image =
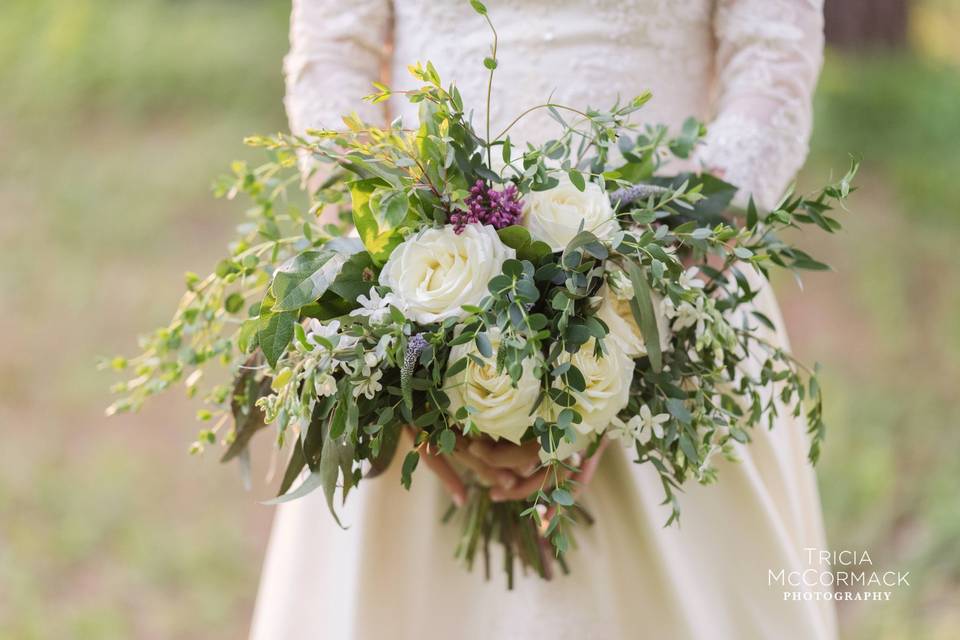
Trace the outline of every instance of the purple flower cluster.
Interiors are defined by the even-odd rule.
[[[502,190],[496,190],[486,185],[483,180],[478,180],[470,190],[470,195],[464,200],[469,210],[465,211],[459,209],[450,215],[450,223],[454,225],[456,233],[461,233],[467,224],[487,224],[499,229],[520,223],[522,217],[523,205],[515,184],[509,184]]]

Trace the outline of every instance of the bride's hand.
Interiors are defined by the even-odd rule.
[[[473,446],[477,444],[486,445],[486,441],[468,439],[458,435],[454,452],[448,457],[430,446],[426,441],[418,446],[422,459],[429,469],[436,474],[456,505],[461,506],[466,503],[467,492],[466,485],[460,475],[450,462],[451,458],[474,473],[481,483],[491,488],[491,496],[500,491],[509,491],[525,480],[536,468],[539,463],[538,447],[534,441],[533,446],[501,445],[490,442],[491,448]],[[407,426],[407,432],[415,442],[417,430]]]
[[[534,461],[530,467],[522,466],[518,469],[529,469],[525,477],[512,488],[492,488],[490,494],[491,498],[494,502],[525,499],[548,484],[553,479],[546,477],[551,471],[548,467],[538,468],[540,464],[538,443],[534,441],[523,446],[531,445],[528,451],[522,453],[518,451],[508,452],[506,448],[521,449],[513,445],[492,445],[505,447],[500,460],[507,461],[515,461],[519,464],[524,465],[531,464],[530,459],[523,456],[529,456],[529,451],[533,452]],[[609,439],[603,438],[594,454],[582,462],[579,468],[570,479],[573,484],[573,491],[575,498],[592,479],[605,449],[609,443]],[[479,451],[480,446],[491,447],[488,443],[480,441],[472,444]],[[568,473],[564,470],[560,470],[561,477],[565,478]],[[551,513],[548,509],[546,519],[551,518]],[[488,459],[493,462],[494,457]]]

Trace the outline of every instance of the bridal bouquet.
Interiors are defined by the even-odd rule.
[[[134,410],[147,398],[183,380],[190,395],[199,393],[208,364],[229,370],[232,381],[205,387],[199,419],[207,422],[192,450],[222,441],[226,459],[248,465],[251,436],[270,425],[286,464],[276,502],[291,500],[321,488],[333,513],[336,499],[401,456],[402,483],[409,487],[421,456],[453,452],[473,438],[538,443],[545,480],[523,501],[494,502],[479,482],[458,512],[464,530],[458,552],[469,563],[493,541],[502,544],[511,581],[515,560],[546,577],[549,554],[560,558],[571,545],[571,524],[590,517],[576,502],[572,472],[607,438],[616,439],[659,473],[671,522],[679,516],[678,491],[686,481],[712,482],[716,455],[733,457],[733,442],[748,443],[752,428],[772,422],[779,411],[806,412],[815,460],[824,434],[820,390],[814,374],[764,337],[772,321],[752,309],[749,270],[827,268],[779,236],[780,231],[814,224],[830,233],[839,228],[829,204],[847,196],[854,171],[812,196],[787,195],[773,211],[761,212],[750,202],[737,224],[725,217],[736,188],[709,174],[659,175],[664,160],[691,155],[705,128],[691,119],[673,136],[664,126],[638,126],[630,120],[651,96],[643,95],[604,111],[576,109],[548,102],[526,111],[501,132],[477,131],[457,87],[443,85],[430,63],[409,68],[420,88],[399,93],[377,84],[374,104],[396,95],[419,105],[419,122],[410,128],[401,120],[382,128],[347,115],[344,129],[251,138],[248,143],[269,150],[271,162],[253,169],[239,162],[217,188],[223,196],[248,195],[254,204],[228,255],[207,278],[187,274],[187,292],[169,325],[144,338],[142,355],[109,363],[134,373],[114,389],[123,396],[107,412]],[[509,136],[515,123],[539,108],[556,120],[556,137],[541,145],[516,146]],[[304,161],[315,168],[308,201],[297,200]],[[491,55],[483,61],[491,83],[497,64],[495,31]],[[330,207],[339,210],[339,224],[322,224],[317,216]],[[412,448],[400,444],[405,429],[415,437]],[[489,24],[483,4],[471,3]]]

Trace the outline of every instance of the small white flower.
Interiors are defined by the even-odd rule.
[[[340,324],[339,319],[325,324],[314,318],[309,318],[304,325],[307,342],[315,348],[323,346],[318,338],[327,340],[336,346],[337,342],[336,338],[339,334]]]
[[[609,439],[618,441],[626,448],[632,447],[639,435],[636,428],[636,415],[626,423],[615,417],[611,422],[612,427],[607,430],[606,434]]]
[[[648,405],[645,404],[641,407],[638,415],[631,418],[630,422],[637,421],[635,428],[642,434],[645,430],[654,434],[658,439],[663,437],[664,434],[662,425],[670,420],[670,415],[666,413],[653,415]]]
[[[364,371],[366,376],[369,370],[371,370],[379,364],[380,359],[376,353],[367,351],[364,355]]]
[[[373,352],[375,354],[379,361],[383,361],[386,357],[387,351],[394,343],[396,339],[394,335],[390,334],[384,334],[379,340]]]
[[[628,301],[634,298],[634,294],[633,285],[628,276],[623,270],[619,268],[608,270],[607,281],[610,289],[618,299]]]
[[[362,306],[351,311],[349,315],[355,317],[368,317],[370,324],[383,324],[385,320],[389,317],[390,309],[390,305],[393,304],[393,297],[390,293],[382,297],[376,288],[371,288],[369,292],[369,298],[362,294],[357,297],[357,302]]]
[[[679,285],[685,289],[689,289],[693,288],[698,289],[704,288],[705,284],[703,280],[697,277],[699,274],[699,268],[692,266],[682,273],[679,279]]]
[[[319,397],[327,397],[333,395],[337,390],[335,378],[328,373],[324,373],[315,377],[314,381],[315,391]]]
[[[704,297],[699,297],[694,305],[684,301],[676,310],[676,316],[673,323],[674,330],[678,331],[688,327],[696,325],[696,335],[699,336],[704,333],[707,322],[711,321],[711,317],[704,307]]]
[[[382,370],[376,369],[368,373],[365,371],[365,377],[357,382],[352,389],[352,393],[355,398],[364,395],[367,399],[371,399],[383,388],[379,381],[383,375]]]

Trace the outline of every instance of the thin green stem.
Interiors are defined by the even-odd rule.
[[[497,59],[498,43],[498,33],[489,17],[485,12],[484,16],[493,34],[493,41],[492,52],[493,68],[489,69],[486,100],[486,139],[487,161],[488,167],[492,166],[492,141],[490,138],[491,120],[492,87],[495,68],[498,63]]]

